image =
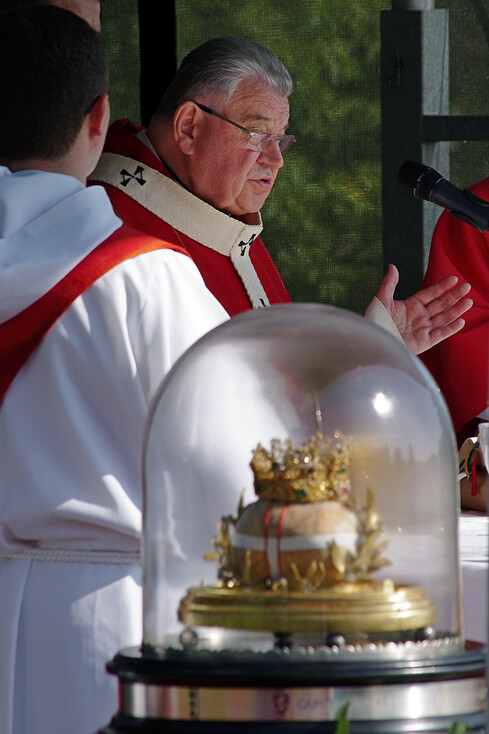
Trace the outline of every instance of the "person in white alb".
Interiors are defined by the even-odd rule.
[[[107,67],[99,35],[77,16],[53,6],[0,14],[0,239],[0,601],[0,731],[5,734],[91,734],[110,719],[117,706],[117,683],[104,666],[120,648],[142,642],[140,549],[141,526],[141,471],[143,432],[152,398],[170,367],[194,340],[229,317],[206,288],[195,265],[186,254],[156,239],[122,228],[102,187],[84,187],[101,151],[109,118]]]

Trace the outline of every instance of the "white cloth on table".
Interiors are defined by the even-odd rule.
[[[489,516],[464,511],[459,518],[459,547],[462,581],[462,594],[464,621],[464,637],[469,640],[486,643],[488,638],[488,584],[489,530]]]

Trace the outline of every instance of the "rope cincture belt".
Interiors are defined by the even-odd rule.
[[[132,565],[141,563],[141,555],[139,551],[131,552],[107,551],[91,551],[60,549],[28,548],[16,551],[4,552],[0,551],[0,559],[45,561],[53,562],[78,563],[98,563]]]

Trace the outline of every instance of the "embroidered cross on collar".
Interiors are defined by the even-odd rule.
[[[243,241],[238,242],[238,246],[240,249],[240,254],[243,258],[247,253],[247,248],[249,248],[255,239],[257,234],[253,234],[247,242]]]
[[[119,172],[122,177],[121,183],[125,188],[131,180],[135,180],[141,186],[145,185],[147,181],[142,176],[144,170],[142,166],[138,165],[133,174],[130,173],[124,168]]]

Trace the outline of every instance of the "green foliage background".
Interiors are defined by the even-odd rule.
[[[295,89],[291,99],[291,129],[298,141],[286,154],[286,163],[263,210],[264,238],[295,301],[319,301],[362,312],[378,288],[382,275],[381,210],[380,11],[392,9],[390,0],[249,0],[239,3],[229,0],[177,0],[178,63],[187,52],[212,36],[242,35],[270,47],[284,62],[294,79]],[[436,7],[449,7],[451,113],[487,113],[489,80],[489,10],[485,0],[436,0]],[[139,123],[139,48],[137,0],[102,0],[102,28],[111,66],[111,93],[114,119],[126,116]],[[451,179],[460,186],[468,186],[489,172],[489,143],[452,143]],[[166,28],[161,28],[161,44],[164,49]]]

